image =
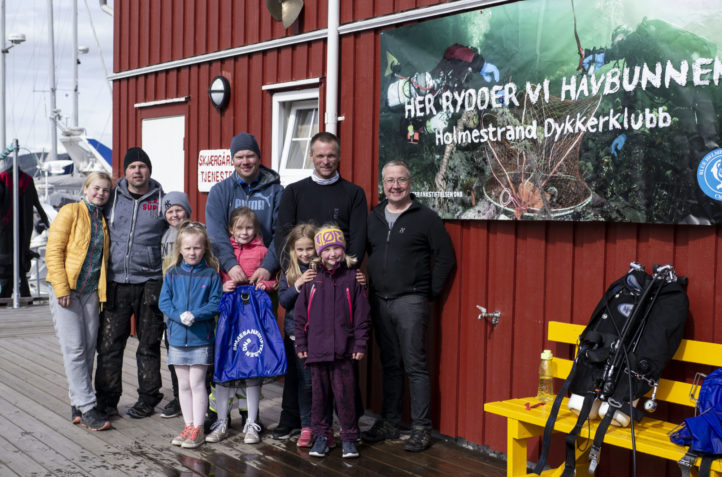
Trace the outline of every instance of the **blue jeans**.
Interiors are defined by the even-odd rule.
[[[306,364],[306,360],[300,358],[296,355],[294,359],[296,366],[298,378],[298,399],[301,424],[302,427],[311,427],[312,390],[312,385],[311,370]]]
[[[305,359],[298,358],[295,349],[295,343],[287,334],[284,343],[288,365],[285,377],[282,399],[282,408],[279,426],[285,426],[293,429],[298,428],[300,422],[300,427],[311,427],[312,388],[310,368],[306,366]]]
[[[426,361],[425,344],[425,336],[430,314],[429,303],[425,296],[417,295],[405,295],[397,298],[385,299],[375,295],[372,300],[372,316],[383,369],[383,394],[382,417],[397,426],[401,418],[404,381],[404,370],[409,380],[409,389],[412,426],[430,430],[432,425],[430,414],[430,379]]]

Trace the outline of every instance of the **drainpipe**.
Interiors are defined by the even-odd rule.
[[[339,75],[338,71],[339,63],[339,31],[338,33],[340,15],[339,0],[328,0],[328,22],[327,53],[326,82],[326,99],[325,130],[337,135],[338,111],[338,91]]]

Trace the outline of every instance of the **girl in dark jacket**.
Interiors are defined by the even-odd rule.
[[[317,229],[315,225],[303,223],[294,227],[288,235],[286,251],[288,251],[289,263],[288,267],[280,281],[278,296],[279,302],[285,309],[284,331],[290,347],[294,347],[295,335],[294,307],[301,289],[304,284],[313,280],[317,274],[316,269],[311,267],[311,262],[317,257],[314,242],[315,233]],[[301,423],[301,433],[297,442],[297,447],[311,447],[312,443],[311,414],[311,405],[312,393],[310,369],[305,365],[305,360],[294,355],[287,355],[289,366],[287,376],[292,373],[297,374],[295,379],[286,379],[284,383],[284,398],[287,391],[285,386],[292,386],[289,381],[298,384],[288,392],[295,392],[297,397],[298,411]],[[288,399],[293,402],[293,397]]]
[[[312,388],[311,425],[315,441],[309,455],[322,458],[328,451],[328,438],[331,428],[327,413],[331,398],[335,399],[340,423],[343,454],[344,458],[359,457],[354,443],[358,436],[357,418],[355,409],[354,392],[356,386],[352,360],[361,360],[365,355],[369,330],[369,305],[364,288],[357,282],[355,271],[351,268],[356,262],[356,258],[345,255],[346,243],[342,231],[334,225],[327,225],[320,228],[314,239],[316,251],[320,258],[316,278],[302,285],[294,310],[296,349],[298,357],[305,360],[311,370]]]

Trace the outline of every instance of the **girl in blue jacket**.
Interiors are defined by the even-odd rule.
[[[204,226],[197,222],[185,222],[180,226],[175,243],[172,265],[166,273],[159,300],[159,307],[168,318],[167,333],[169,343],[168,364],[174,365],[178,379],[180,404],[185,426],[184,430],[170,442],[185,448],[196,448],[204,442],[203,422],[208,402],[208,395],[205,384],[206,368],[213,363],[214,355],[213,351],[215,320],[222,292],[218,261],[212,253],[209,239]]]

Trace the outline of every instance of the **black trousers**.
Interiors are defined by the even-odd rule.
[[[12,276],[10,277],[6,277],[0,278],[0,298],[7,298],[11,297],[13,290],[12,282],[13,282]],[[24,297],[30,297],[31,295],[28,279],[26,274],[21,271],[19,278],[19,296]]]
[[[162,385],[160,370],[161,356],[160,349],[164,325],[163,316],[158,307],[158,299],[161,287],[161,280],[151,280],[138,284],[124,284],[109,282],[107,302],[101,315],[98,336],[98,351],[95,384],[98,403],[101,407],[116,407],[122,393],[122,366],[124,349],[130,333],[131,315],[136,317],[136,329],[139,342],[136,354],[138,379],[138,401],[154,407],[161,401],[162,395],[159,391]]]

